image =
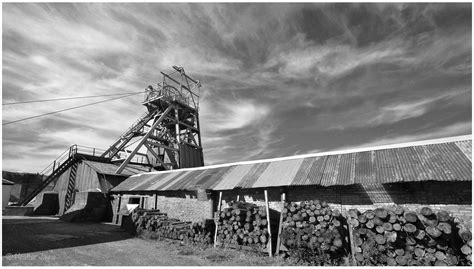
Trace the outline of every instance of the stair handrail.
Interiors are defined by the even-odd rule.
[[[69,158],[70,150],[72,149],[68,148],[67,150],[62,153],[52,162],[47,166],[38,174],[43,175],[47,174],[48,169],[49,170],[54,170],[50,172],[52,172],[56,169],[55,168],[59,166],[60,165],[55,165],[61,163],[58,161],[64,159],[65,156],[68,156]]]
[[[124,135],[130,131],[140,123],[144,117],[145,118],[147,116],[152,114],[156,112],[146,112],[142,114],[139,119],[134,122],[131,126],[132,127],[130,127],[123,132],[119,137],[120,138]]]
[[[72,144],[68,149],[63,152],[52,162],[47,166],[38,174],[43,175],[49,175],[53,173],[64,161],[78,153],[81,154],[86,154],[94,156],[100,156],[100,153],[106,151],[102,149],[85,146],[79,146],[76,144]],[[89,153],[84,150],[82,150],[86,148],[87,149],[91,149],[92,154]]]
[[[111,149],[114,147],[116,147],[120,140],[124,138],[125,135],[133,130],[141,122],[145,117],[150,116],[152,117],[156,112],[156,111],[151,112],[147,111],[148,112],[143,113],[138,120],[137,120],[127,129],[122,133],[119,135],[118,139],[116,139],[114,143],[109,146],[107,150],[104,151],[104,155],[106,153],[108,154],[104,156],[102,157],[106,157],[108,155],[110,159]]]

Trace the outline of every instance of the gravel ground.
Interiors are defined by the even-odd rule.
[[[79,266],[83,265],[106,266],[110,265],[119,266],[133,265],[138,266],[233,266],[271,266],[286,265],[280,258],[271,258],[264,254],[260,254],[238,251],[230,249],[216,249],[212,248],[202,249],[191,246],[182,246],[177,242],[172,240],[156,241],[134,238],[122,231],[116,225],[100,223],[65,223],[54,218],[14,217],[8,217],[4,216],[2,220],[3,233],[2,264],[6,266],[30,266],[34,265],[51,266]]]

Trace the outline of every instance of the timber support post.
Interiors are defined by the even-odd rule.
[[[345,209],[344,208],[344,212],[343,216],[346,218],[348,226],[349,234],[350,248],[351,252],[352,266],[356,266],[355,253],[355,249],[353,232],[352,223],[352,218],[350,214],[349,215]]]
[[[276,251],[276,255],[278,256],[280,251],[281,237],[280,239],[282,229],[283,217],[283,211],[285,207],[284,202],[285,204],[286,198],[286,194],[287,193],[283,192],[281,194],[281,207],[279,224],[277,242]]]
[[[214,243],[214,249],[217,245],[217,235],[219,223],[219,219],[218,214],[220,214],[222,201],[222,192],[223,191],[219,192],[219,196],[217,208],[217,215],[216,213],[214,217],[215,225]]]
[[[269,235],[268,236],[269,238],[267,246],[269,256],[271,257],[273,256],[272,247],[272,238],[271,229],[270,218],[270,214],[268,198],[268,194],[267,190],[264,190],[265,199],[266,211],[267,224],[268,232]]]
[[[120,215],[119,214],[121,206],[122,195],[118,195],[118,204],[116,212],[116,219],[115,224],[119,224]]]

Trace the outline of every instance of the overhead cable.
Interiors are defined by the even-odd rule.
[[[3,125],[7,125],[23,121],[36,118],[45,116],[59,113],[75,109],[93,105],[102,103],[118,99],[128,97],[141,93],[143,92],[137,92],[135,93],[130,94],[123,96],[121,96],[114,98],[104,100],[83,105],[73,107],[56,111],[50,112],[43,114],[33,116],[17,120],[11,121],[4,123],[1,124]]]
[[[101,95],[85,96],[74,97],[60,98],[51,99],[35,100],[23,101],[7,103],[3,103],[1,104],[5,106],[8,105],[13,105],[30,103],[43,102],[58,101],[67,100],[82,99],[86,98],[105,97],[109,96],[126,95],[136,93],[141,93],[142,91],[140,92],[128,92],[112,94]]]

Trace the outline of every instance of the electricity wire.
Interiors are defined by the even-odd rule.
[[[141,93],[142,91],[140,92],[129,92],[113,94],[102,95],[86,96],[73,97],[61,98],[50,99],[38,100],[34,100],[15,102],[7,103],[3,103],[1,104],[5,106],[8,105],[12,105],[23,104],[41,102],[59,101],[66,100],[82,99],[86,98],[105,97],[109,96],[126,95],[136,93]]]
[[[118,99],[128,97],[139,94],[144,92],[137,92],[135,93],[130,94],[123,96],[121,96],[96,102],[91,103],[83,105],[72,107],[65,109],[60,110],[46,113],[25,118],[7,122],[6,123],[2,123],[2,125],[7,125],[23,121],[36,118],[45,116],[59,113],[67,111],[84,107],[102,103]]]

